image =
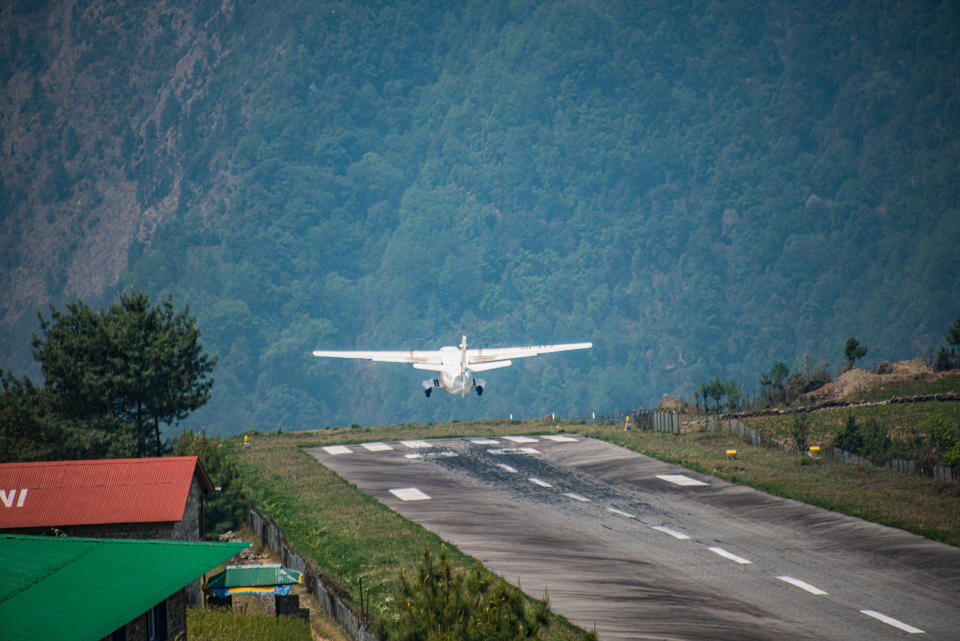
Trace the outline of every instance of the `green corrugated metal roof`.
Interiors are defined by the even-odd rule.
[[[301,577],[299,572],[283,567],[279,564],[267,564],[265,565],[229,566],[223,571],[208,579],[207,586],[212,587],[249,587],[296,584],[300,582]]]
[[[148,610],[178,590],[250,545],[246,543],[214,543],[0,535],[0,641],[47,638],[96,641]]]

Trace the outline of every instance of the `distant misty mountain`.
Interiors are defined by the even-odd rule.
[[[29,349],[38,310],[78,298],[102,306],[132,287],[191,307],[208,351],[219,355],[212,401],[185,424],[218,433],[555,413],[567,417],[655,403],[665,391],[684,397],[714,375],[757,391],[757,377],[777,360],[798,368],[804,356],[841,365],[846,337],[857,336],[875,362],[930,355],[960,311],[960,55],[960,7],[950,2],[759,3],[665,2],[288,2],[270,7],[252,1],[37,3],[24,0],[0,6],[0,368],[38,376]],[[310,356],[313,349],[429,349],[458,344],[461,333],[476,347],[592,341],[589,352],[538,357],[489,374],[483,398],[423,397],[422,373],[402,365],[328,362]]]

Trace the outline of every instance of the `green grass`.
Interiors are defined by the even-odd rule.
[[[187,626],[189,637],[192,641],[260,641],[268,639],[272,641],[311,641],[312,637],[307,622],[288,616],[277,617],[273,614],[261,613],[246,613],[236,610],[228,610],[217,608],[209,608],[199,609],[191,607],[187,609]]]
[[[837,432],[841,430],[846,419],[851,415],[855,416],[858,424],[863,424],[870,419],[876,419],[886,428],[893,439],[903,440],[921,433],[921,426],[925,420],[936,414],[944,415],[954,422],[960,422],[960,402],[927,402],[861,406],[823,409],[805,415],[810,419],[810,431],[808,439],[810,445],[830,446]],[[796,414],[744,418],[741,420],[768,438],[784,443],[790,443],[790,429]]]

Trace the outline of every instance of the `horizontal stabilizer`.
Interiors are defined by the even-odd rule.
[[[469,369],[476,372],[485,371],[510,366],[513,362],[510,360],[504,360],[502,361],[496,361],[484,363],[472,363],[469,365]]]
[[[418,363],[413,363],[413,367],[416,369],[434,371],[442,371],[444,367],[442,364],[424,363],[416,362]]]

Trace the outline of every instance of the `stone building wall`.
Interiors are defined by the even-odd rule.
[[[202,491],[195,475],[191,482],[184,512],[182,520],[174,525],[173,533],[171,538],[176,540],[193,541],[203,540],[203,533],[201,527]]]
[[[186,639],[186,606],[187,600],[186,589],[182,588],[166,599],[167,639],[171,641]],[[125,625],[126,641],[147,641],[147,623],[146,619],[147,613],[143,613]],[[110,641],[109,634],[100,641]]]

